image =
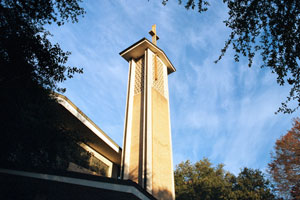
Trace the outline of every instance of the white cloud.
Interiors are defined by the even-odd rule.
[[[52,39],[62,45],[63,49],[72,51],[69,64],[84,67],[84,74],[66,82],[63,86],[67,87],[66,95],[112,138],[122,146],[124,116],[126,96],[128,69],[128,63],[119,56],[119,52],[126,48],[143,37],[147,37],[152,24],[157,24],[157,31],[160,38],[158,44],[166,53],[177,69],[176,73],[169,75],[169,81],[174,165],[186,160],[198,161],[204,157],[209,157],[214,164],[224,163],[227,169],[236,173],[244,166],[265,169],[266,165],[270,158],[269,154],[276,139],[291,126],[291,120],[294,115],[273,115],[287,93],[287,88],[277,86],[275,78],[267,69],[263,70],[259,69],[259,60],[255,60],[253,67],[249,69],[246,61],[242,59],[240,63],[235,63],[232,58],[233,51],[229,50],[224,58],[217,65],[212,62],[217,59],[229,32],[222,22],[227,16],[226,10],[222,4],[213,3],[209,11],[203,14],[192,11],[187,11],[175,2],[169,2],[167,6],[162,6],[160,2],[149,1],[119,1],[100,1],[86,2],[86,16],[77,24],[71,24],[58,28],[51,27],[51,31],[56,36]]]

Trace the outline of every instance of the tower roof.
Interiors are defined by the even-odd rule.
[[[133,58],[134,59],[136,59],[144,55],[146,49],[148,48],[156,54],[168,68],[168,74],[169,74],[176,71],[175,67],[173,65],[166,55],[163,50],[162,50],[147,39],[146,38],[142,38],[142,39],[132,45],[121,52],[120,53],[120,54],[124,59],[128,61]]]

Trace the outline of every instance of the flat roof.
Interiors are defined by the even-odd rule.
[[[146,38],[142,38],[142,39],[132,45],[119,53],[126,61],[128,61],[133,58],[134,59],[136,59],[144,55],[145,50],[149,48],[152,51],[162,60],[167,67],[168,69],[168,74],[169,74],[176,71],[175,67],[173,65],[166,55],[163,50],[162,50],[154,44],[147,39]]]
[[[14,197],[18,196],[20,197],[36,195],[43,195],[52,199],[92,199],[96,198],[105,199],[129,199],[156,200],[153,196],[136,183],[130,180],[123,180],[79,173],[67,171],[47,170],[37,170],[31,171],[15,169],[6,169],[0,168],[0,178],[5,185],[6,186],[1,188],[3,193],[9,195],[9,197]]]

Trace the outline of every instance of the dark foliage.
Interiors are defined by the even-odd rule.
[[[54,23],[61,26],[65,21],[77,22],[78,16],[84,13],[83,9],[79,5],[80,0],[50,0],[46,1],[26,0],[0,0],[0,91],[1,95],[0,102],[0,126],[1,132],[0,149],[1,167],[13,167],[30,169],[37,168],[65,169],[70,161],[82,162],[81,164],[86,165],[90,156],[82,151],[81,147],[76,142],[84,140],[75,132],[70,132],[62,124],[57,111],[57,102],[50,96],[52,90],[63,91],[64,88],[58,88],[58,83],[65,81],[68,78],[72,78],[75,73],[82,73],[82,69],[65,66],[68,58],[69,52],[65,52],[60,48],[58,44],[51,44],[48,38],[51,34],[45,30],[43,25]]]
[[[275,196],[272,191],[272,186],[269,180],[265,178],[263,174],[260,170],[256,169],[257,170],[247,168],[243,168],[235,180],[234,184],[233,185],[233,190],[235,194],[235,198],[238,199],[251,199],[274,200]]]
[[[210,6],[209,2],[204,0],[198,0],[198,2],[194,1],[196,0],[187,0],[184,5],[186,9],[191,9],[189,8],[195,9],[196,7],[199,13],[206,11],[207,11],[208,7],[209,6]],[[169,0],[164,0],[162,1],[163,5],[166,5],[168,1]],[[178,3],[181,4],[182,4],[182,0],[178,0]],[[196,4],[197,3],[197,6]]]
[[[222,0],[227,5],[229,17],[224,22],[231,30],[229,37],[225,44],[220,56],[216,62],[218,62],[225,54],[230,45],[235,52],[234,58],[237,63],[241,55],[248,58],[250,68],[252,64],[254,56],[259,53],[263,61],[262,67],[269,67],[271,71],[277,75],[277,83],[280,85],[288,84],[292,87],[286,101],[282,103],[277,112],[291,113],[298,109],[300,105],[300,30],[299,26],[300,22],[300,0],[290,0],[286,1],[280,0]],[[185,3],[185,8],[197,9],[200,13],[207,10],[210,2],[201,0],[187,0]],[[296,106],[290,106],[289,101],[297,102]],[[164,5],[169,0],[163,0]],[[179,0],[180,5],[183,0]]]
[[[57,83],[61,82],[72,77],[74,73],[81,73],[82,70],[75,67],[65,67],[68,58],[69,52],[65,52],[60,48],[58,44],[52,45],[47,38],[51,34],[42,27],[46,23],[50,23],[55,22],[60,25],[70,18],[73,22],[77,20],[77,16],[83,12],[78,6],[77,1],[24,1],[18,1],[2,0],[0,4],[0,64],[1,68],[0,75],[0,88],[6,88],[21,87],[30,88],[33,83],[47,89],[56,90],[64,90],[57,87]],[[60,18],[55,17],[60,13]]]
[[[300,198],[300,179],[297,184],[296,182],[296,185],[294,185],[291,191],[292,200],[299,200]]]
[[[175,177],[175,185],[176,199],[181,200],[195,200],[199,199],[212,200],[245,200],[243,199],[252,200],[272,200],[276,199],[272,191],[272,186],[262,173],[262,171],[245,168],[241,171],[237,177],[223,169],[223,165],[221,164],[214,168],[207,158],[192,164],[188,161],[180,163],[176,167],[174,175]]]
[[[76,133],[68,131],[65,127],[63,127],[60,119],[57,113],[58,109],[56,101],[49,99],[49,93],[42,88],[33,86],[30,88],[15,88],[11,90],[2,91],[2,94],[6,94],[0,99],[1,104],[0,111],[5,116],[1,116],[1,137],[0,146],[1,150],[0,154],[1,162],[1,166],[8,167],[30,169],[34,168],[39,169],[47,168],[56,169],[63,169],[67,168],[70,161],[85,160],[79,157],[82,151],[80,146],[75,143],[81,138]],[[88,154],[86,158],[87,160],[89,155]]]

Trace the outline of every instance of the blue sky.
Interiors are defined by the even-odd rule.
[[[50,26],[49,30],[54,35],[51,40],[60,44],[63,49],[73,52],[67,64],[84,68],[84,73],[60,85],[67,88],[66,96],[74,103],[117,143],[122,146],[128,71],[128,64],[118,53],[144,37],[150,38],[148,33],[153,24],[157,24],[157,32],[159,37],[158,46],[163,49],[175,67],[177,71],[169,76],[169,86],[174,166],[179,163],[188,159],[195,162],[207,156],[213,164],[224,163],[226,169],[236,174],[244,167],[258,168],[264,171],[270,159],[270,155],[276,140],[292,127],[292,120],[299,112],[289,115],[280,114],[276,115],[274,113],[288,94],[290,88],[277,86],[276,76],[267,69],[260,69],[260,58],[256,57],[252,68],[248,68],[246,59],[242,59],[238,64],[234,62],[232,49],[228,51],[226,55],[218,64],[214,64],[229,34],[229,30],[223,23],[227,16],[227,10],[222,3],[213,2],[208,12],[200,14],[195,11],[188,11],[174,1],[162,6],[161,1],[133,0],[129,1],[121,0],[107,1],[86,1],[82,4],[87,12],[84,18],[80,18],[79,23],[75,24],[67,24],[61,27]]]

